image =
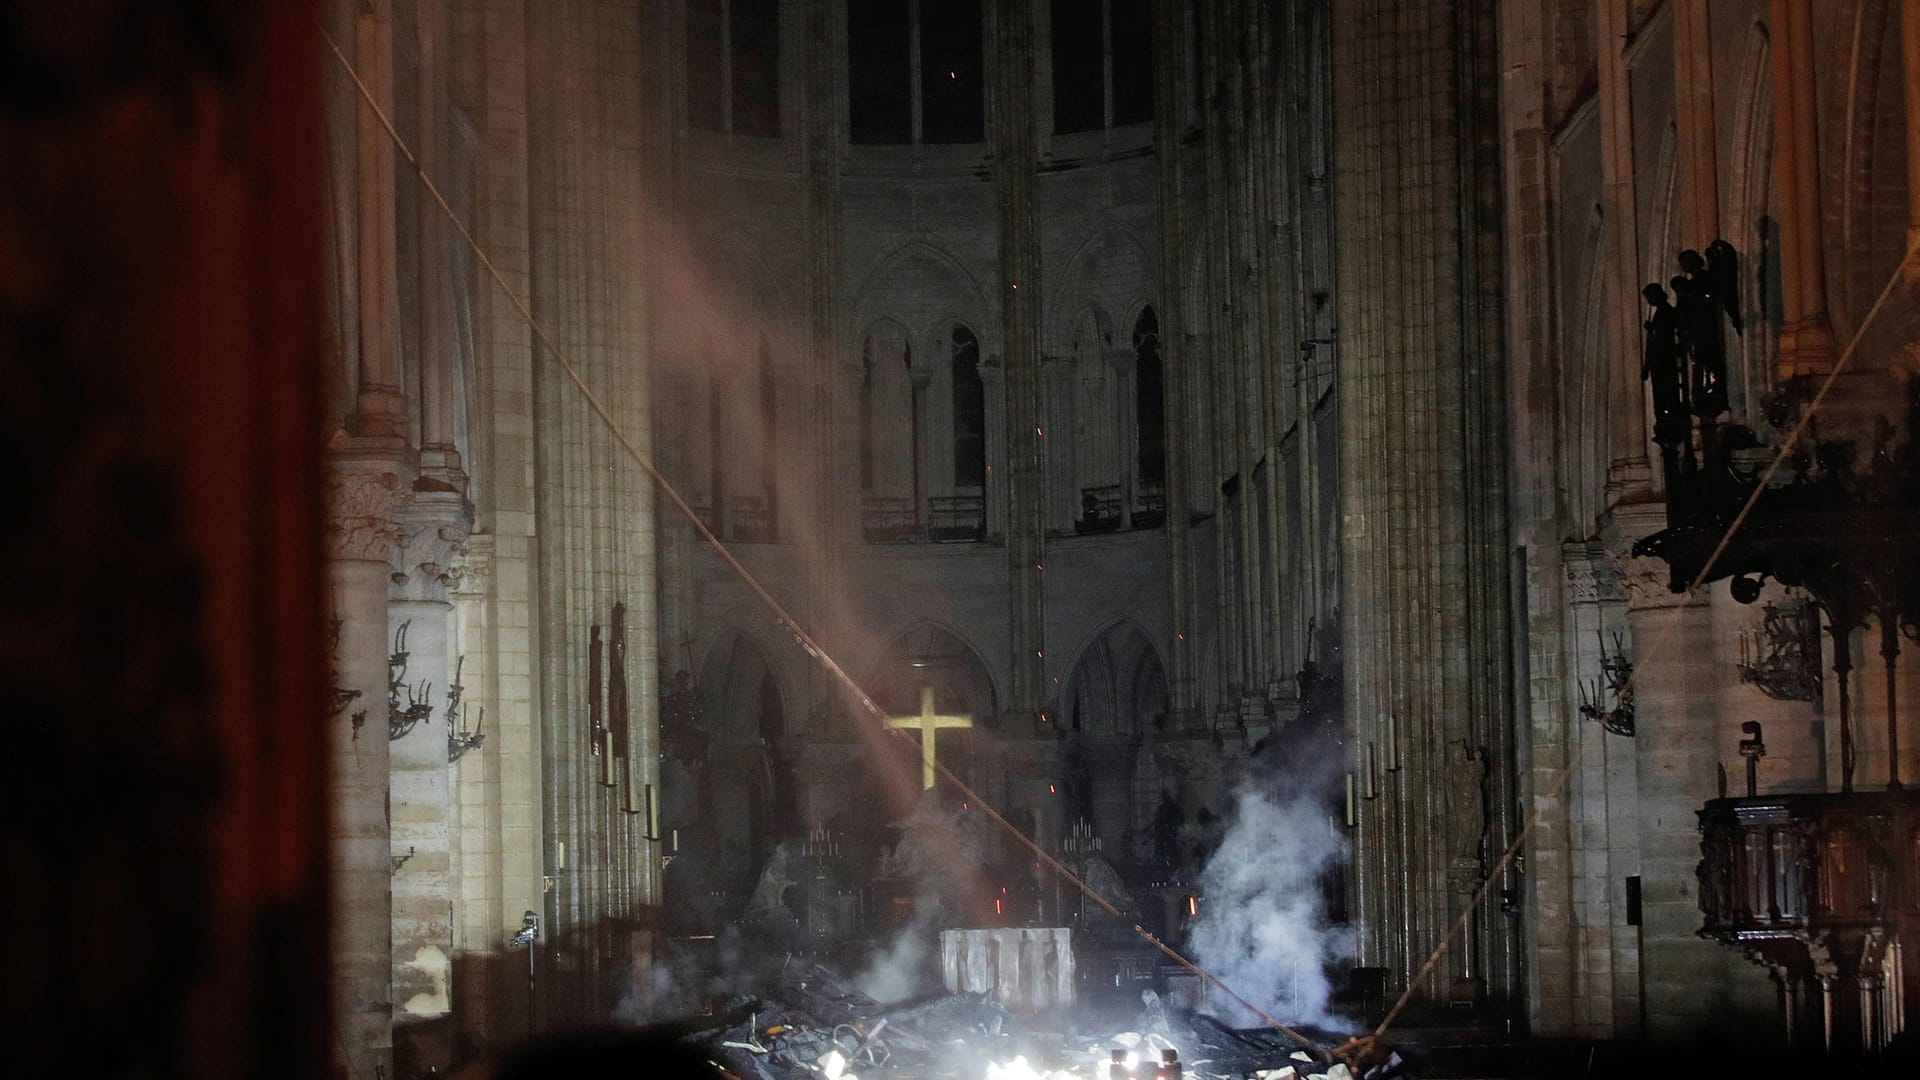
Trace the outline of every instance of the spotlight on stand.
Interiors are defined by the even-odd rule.
[[[527,947],[531,945],[539,938],[539,917],[536,912],[529,910],[524,913],[522,927],[512,935],[508,943],[510,947],[517,948]]]
[[[537,965],[536,957],[540,918],[534,910],[526,910],[523,915],[523,925],[507,940],[510,948],[526,948],[528,957],[527,974],[527,1035],[532,1036],[537,1023],[536,998]]]

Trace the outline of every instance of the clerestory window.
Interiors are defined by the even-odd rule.
[[[686,0],[686,75],[688,124],[695,129],[761,137],[778,137],[781,133],[779,0]]]
[[[849,121],[852,142],[864,145],[970,143],[984,140],[982,15],[980,0],[848,0],[849,80]]]
[[[1051,0],[1051,48],[1054,126],[1055,134],[1073,134],[1152,120],[1154,95],[1151,0]]]

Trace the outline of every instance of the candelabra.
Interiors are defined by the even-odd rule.
[[[1624,652],[1623,636],[1617,632],[1613,635],[1612,653],[1607,652],[1605,640],[1596,629],[1596,638],[1600,639],[1602,651],[1600,659],[1601,675],[1589,681],[1581,680],[1576,683],[1581,699],[1579,712],[1590,719],[1599,721],[1608,732],[1629,737],[1635,734],[1635,711],[1632,686],[1633,665]],[[1609,708],[1600,703],[1610,698],[1613,704]]]
[[[448,688],[445,714],[448,719],[447,743],[449,764],[456,762],[468,751],[480,747],[484,742],[484,705],[481,705],[479,723],[468,729],[466,722],[466,712],[462,700],[464,688],[460,680],[464,665],[464,653],[456,659],[456,668],[453,679]]]
[[[389,658],[389,740],[396,741],[406,736],[419,724],[430,720],[433,710],[431,703],[425,699],[430,696],[430,684],[423,681],[415,686],[406,686],[405,679],[409,657],[406,647],[406,637],[410,625],[410,621],[401,624],[396,630],[393,648]],[[400,695],[404,688],[408,700],[402,705]]]
[[[476,749],[483,745],[485,739],[484,726],[485,710],[483,704],[480,708],[478,721],[470,731],[466,727],[464,710],[460,718],[457,730],[450,719],[448,735],[448,759],[450,764],[457,762],[470,750]]]
[[[1813,702],[1819,697],[1821,685],[1818,627],[1811,612],[1804,602],[1784,605],[1764,604],[1762,625],[1742,632],[1740,639],[1741,660],[1738,666],[1742,682],[1756,687],[1775,700]]]
[[[343,631],[344,619],[334,617],[329,620],[327,632],[327,647],[329,680],[331,685],[327,707],[327,714],[330,718],[340,715],[353,702],[362,696],[362,690],[342,688],[337,681],[339,652]],[[351,717],[352,728],[356,737],[365,719],[365,710],[360,710]]]

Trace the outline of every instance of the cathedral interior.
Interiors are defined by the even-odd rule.
[[[411,1078],[478,1070],[571,1031],[682,1031],[805,970],[832,971],[877,1007],[969,992],[1039,1030],[1140,1030],[1140,1005],[1284,1031],[1321,1055],[1299,1075],[1378,1069],[1391,1048],[1431,1076],[1550,1075],[1541,1061],[1711,1060],[1875,1067],[1913,1052],[1920,1010],[1920,772],[1920,0],[280,0],[90,0],[57,6],[2,0],[0,32],[0,435],[15,462],[16,525],[0,533],[0,678],[19,715],[5,840],[11,1040],[41,1075]],[[977,1058],[919,1073],[881,1061],[861,1029],[862,1076],[1122,1076]],[[822,1057],[759,1076],[842,1075]]]

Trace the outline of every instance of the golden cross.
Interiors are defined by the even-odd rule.
[[[920,693],[921,711],[917,716],[887,717],[887,726],[897,729],[918,729],[921,737],[923,772],[923,790],[935,787],[936,737],[935,732],[939,729],[971,728],[974,722],[970,715],[936,715],[934,709],[934,691],[930,688],[922,688]]]

